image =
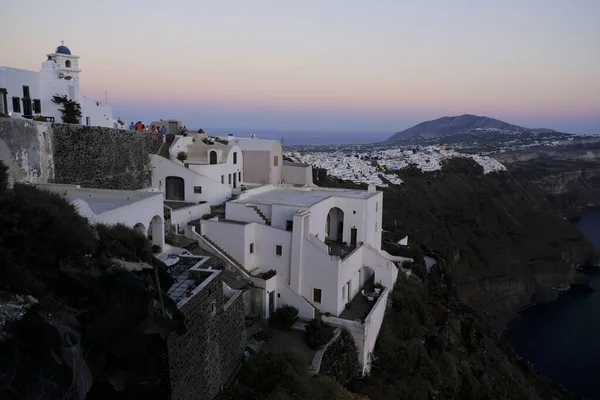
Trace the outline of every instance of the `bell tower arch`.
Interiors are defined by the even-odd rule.
[[[79,56],[73,55],[68,47],[64,45],[64,41],[61,41],[61,45],[57,47],[54,53],[47,54],[48,60],[53,61],[56,65],[58,72],[62,75],[61,77],[68,80],[71,79],[79,81],[79,75],[81,71],[79,68]]]

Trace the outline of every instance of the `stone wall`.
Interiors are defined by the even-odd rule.
[[[149,133],[142,133],[125,130],[66,124],[52,124],[53,134],[53,147],[55,171],[55,183],[62,183],[79,184],[86,187],[132,190],[141,189],[152,185],[152,172],[149,163],[149,155],[157,152],[162,143],[162,136]]]
[[[241,362],[246,342],[246,333],[244,325],[244,312],[242,296],[238,294],[225,307],[221,275],[220,273],[180,308],[185,318],[187,330],[185,334],[172,333],[168,339],[171,386],[171,398],[175,400],[196,399],[213,399],[232,376]],[[216,304],[216,313],[212,313],[212,301]]]
[[[0,161],[9,164],[12,181],[27,183],[54,183],[79,184],[84,187],[105,188],[125,190],[138,190],[152,185],[152,172],[148,156],[157,152],[162,143],[162,136],[149,133],[143,133],[107,128],[93,127],[71,124],[54,124],[9,118],[0,118]]]

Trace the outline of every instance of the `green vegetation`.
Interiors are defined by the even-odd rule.
[[[183,151],[179,151],[177,155],[177,159],[182,162],[184,162],[187,158],[187,153]]]
[[[166,358],[166,344],[164,339],[172,330],[182,328],[183,324],[175,305],[166,294],[161,295],[169,316],[165,317],[157,297],[157,286],[152,273],[127,271],[111,260],[117,258],[133,261],[144,261],[155,265],[163,288],[169,287],[169,278],[162,263],[152,258],[147,240],[136,231],[121,225],[109,227],[103,225],[91,226],[68,201],[59,195],[18,183],[8,189],[7,167],[0,164],[0,291],[0,398],[14,399],[53,400],[75,399],[85,395],[89,399],[111,398],[116,399],[164,399],[168,392],[168,376],[164,362]],[[7,318],[16,307],[22,307],[23,316],[15,319]]]
[[[323,320],[313,319],[309,323],[305,325],[306,331],[306,337],[308,345],[313,349],[317,349],[327,344],[334,334],[334,327],[322,321]]]
[[[313,377],[309,374],[305,360],[293,353],[287,353],[274,355],[268,353],[258,355],[251,359],[249,363],[242,368],[238,375],[237,380],[224,396],[224,400],[252,400],[256,399],[273,400],[295,400],[299,399],[324,400],[350,400],[360,398],[345,390],[343,386],[328,377],[320,376]]]
[[[59,105],[63,105],[63,108],[58,110],[62,113],[62,119],[64,123],[69,123],[80,124],[80,118],[82,117],[81,106],[77,101],[69,99],[66,94],[65,96],[54,95],[52,98],[52,102]]]
[[[283,306],[278,308],[269,316],[269,324],[272,326],[288,329],[292,327],[298,320],[298,309],[292,306],[288,305]]]

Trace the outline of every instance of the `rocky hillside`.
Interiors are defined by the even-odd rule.
[[[547,195],[530,181],[518,179],[510,173],[482,175],[481,167],[470,160],[456,158],[445,163],[441,172],[423,173],[414,167],[399,172],[405,184],[401,187],[394,186],[384,192],[384,228],[398,236],[409,235],[410,250],[398,247],[397,251],[419,256],[426,254],[446,263],[458,296],[466,304],[484,316],[497,331],[501,331],[521,307],[527,306],[533,301],[546,301],[555,298],[561,289],[567,289],[571,283],[584,283],[585,277],[576,270],[581,265],[595,261],[593,248],[577,228],[567,220],[558,216],[559,208],[547,200]],[[351,184],[330,179],[322,184],[336,186],[347,186]]]
[[[385,142],[387,144],[392,144],[412,139],[425,139],[468,134],[477,135],[496,134],[517,134],[541,132],[545,133],[554,132],[549,129],[532,129],[526,128],[488,117],[465,114],[460,116],[445,117],[434,120],[423,122],[403,131],[396,133]]]
[[[149,243],[143,235],[124,226],[92,226],[61,196],[16,183],[13,189],[8,189],[6,169],[0,164],[0,302],[0,399],[60,400],[83,399],[163,399],[169,396],[169,379],[165,337],[172,331],[182,325],[176,307],[166,294],[161,293],[156,287],[168,288],[170,284],[165,265],[153,259]],[[133,269],[124,261],[152,263],[160,276],[157,283],[152,266],[148,271]]]

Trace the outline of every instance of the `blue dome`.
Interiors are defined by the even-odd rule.
[[[63,45],[56,47],[56,53],[61,54],[71,55],[71,52],[69,48]]]

